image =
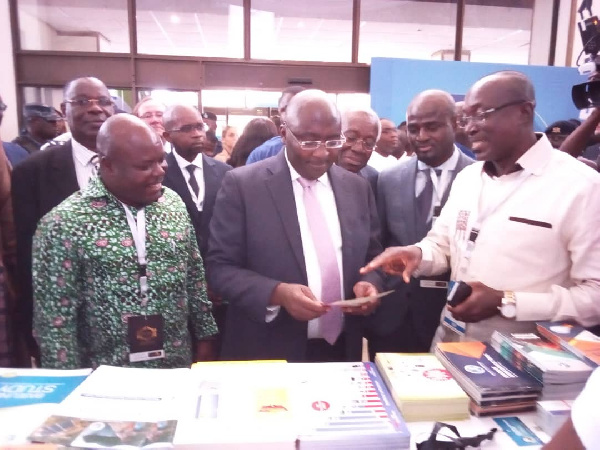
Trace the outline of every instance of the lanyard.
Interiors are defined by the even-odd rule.
[[[483,223],[486,220],[511,198],[514,194],[529,177],[532,173],[522,170],[517,179],[513,183],[513,185],[506,195],[494,202],[488,200],[484,208],[483,187],[483,180],[484,172],[482,171],[479,181],[479,192],[477,206],[477,210],[473,210],[474,216],[474,222],[468,234],[468,238],[464,246],[457,274],[456,281],[464,281],[470,266],[472,254]]]
[[[435,202],[432,202],[434,208],[440,208],[443,197],[448,186],[448,181],[450,170],[446,169],[442,170],[440,176],[437,175],[434,168],[430,168],[429,173],[432,183],[435,194]]]
[[[127,206],[123,204],[128,222],[133,238],[135,245],[138,261],[138,270],[140,285],[140,293],[142,306],[146,306],[148,300],[147,296],[148,288],[146,268],[147,268],[146,251],[146,228],[145,209],[143,208],[137,211],[137,221]]]

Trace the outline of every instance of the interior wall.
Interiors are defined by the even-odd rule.
[[[581,77],[576,68],[562,67],[531,66],[450,61],[426,61],[386,58],[373,58],[371,66],[370,91],[372,108],[382,117],[387,117],[398,123],[405,120],[406,109],[412,98],[421,91],[428,89],[441,89],[453,94],[464,95],[472,84],[485,75],[501,70],[516,70],[525,73],[532,81],[535,87],[537,104],[536,130],[540,131],[553,121],[578,117],[579,113],[572,103],[571,96],[571,86],[581,82]]]

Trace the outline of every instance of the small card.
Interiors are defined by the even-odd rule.
[[[160,315],[148,315],[146,316],[132,316],[128,318],[128,340],[130,353],[129,358],[130,362],[137,362],[165,358],[164,343],[164,318]]]
[[[494,420],[505,433],[510,436],[513,441],[519,446],[534,446],[543,445],[543,442],[533,433],[531,429],[524,424],[518,417],[504,417],[500,418],[494,418]]]
[[[388,295],[395,290],[389,290],[376,295],[363,297],[347,300],[341,300],[329,303],[330,306],[334,306],[353,307],[360,306],[374,299],[380,298]]]

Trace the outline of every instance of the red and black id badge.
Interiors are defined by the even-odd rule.
[[[138,362],[159,359],[165,357],[164,344],[164,319],[162,315],[149,315],[145,316],[130,316],[127,321],[128,325],[129,359],[130,362]]]

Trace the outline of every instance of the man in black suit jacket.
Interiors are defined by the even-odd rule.
[[[371,155],[375,148],[381,133],[381,123],[376,113],[371,108],[358,108],[344,111],[341,116],[342,126],[342,132],[345,138],[345,141],[339,153],[337,164],[349,171],[358,174],[369,181],[376,198],[377,196],[377,183],[379,172],[375,169],[367,164]]]
[[[12,179],[12,191],[14,215],[17,237],[18,284],[20,301],[19,327],[23,332],[32,356],[39,358],[38,346],[32,336],[32,313],[33,303],[31,263],[32,247],[32,239],[39,221],[43,216],[73,193],[86,186],[90,177],[95,174],[95,164],[96,138],[101,125],[114,113],[114,106],[107,88],[102,81],[91,77],[74,79],[65,86],[64,100],[61,106],[63,113],[66,117],[73,137],[63,145],[52,146],[31,156],[14,168]]]
[[[192,221],[201,255],[205,259],[208,245],[209,225],[213,212],[216,196],[226,172],[233,169],[228,165],[203,154],[204,145],[206,140],[205,127],[200,114],[194,107],[178,105],[169,108],[162,117],[165,129],[164,136],[167,141],[171,143],[174,151],[166,156],[168,167],[165,174],[163,185],[172,189],[181,197],[185,204]],[[216,352],[220,348],[225,326],[225,319],[228,305],[208,287],[209,298],[213,303],[213,312],[220,334],[216,339]]]
[[[226,174],[218,195],[211,224],[207,266],[208,282],[217,293],[230,300],[222,359],[286,359],[292,361],[320,361],[361,360],[363,315],[371,313],[379,303],[376,298],[360,306],[342,308],[328,305],[331,301],[356,296],[360,297],[377,293],[382,283],[379,274],[371,272],[372,277],[361,277],[358,272],[362,263],[380,252],[379,227],[373,194],[367,181],[333,164],[342,145],[340,116],[335,106],[322,91],[310,90],[297,94],[288,104],[286,125],[281,128],[286,151],[257,163],[232,170]]]
[[[454,143],[456,126],[455,104],[451,96],[443,91],[432,90],[420,93],[411,102],[407,111],[407,135],[417,157],[381,172],[378,183],[378,211],[382,226],[382,240],[384,247],[409,245],[420,241],[431,228],[432,223],[447,200],[451,185],[458,172],[474,162],[457,149]],[[370,319],[368,338],[371,358],[378,352],[427,352],[440,320],[440,313],[446,302],[446,288],[449,277],[449,273],[440,276],[424,278],[412,278],[408,286],[399,277],[390,277],[387,289],[397,289],[394,293],[383,299],[381,306]]]

